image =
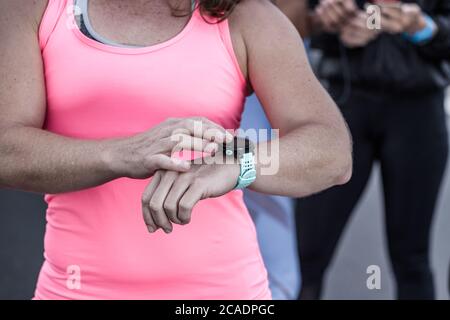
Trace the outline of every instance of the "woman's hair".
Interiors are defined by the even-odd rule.
[[[205,15],[218,18],[222,20],[226,19],[231,13],[235,7],[241,0],[198,0],[198,5],[202,14]]]
[[[243,0],[196,0],[196,7],[198,7],[202,16],[205,20],[205,21],[209,22],[208,17],[218,18],[218,22],[219,22],[227,18],[231,13],[238,3]],[[186,11],[176,6],[172,8],[172,15],[180,17],[186,16],[191,14],[191,12],[186,13]]]

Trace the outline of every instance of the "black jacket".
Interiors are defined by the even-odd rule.
[[[383,34],[363,48],[353,49],[344,48],[335,34],[321,34],[311,38],[311,47],[321,49],[324,55],[322,62],[317,70],[319,77],[336,82],[350,81],[355,86],[375,88],[397,92],[422,93],[445,88],[450,82],[450,0],[413,0],[404,2],[414,2],[419,4],[426,13],[432,17],[440,29],[433,40],[423,45],[414,45],[399,35],[393,35]],[[316,7],[318,0],[310,0],[310,8]],[[363,8],[366,1],[356,0],[359,6]]]

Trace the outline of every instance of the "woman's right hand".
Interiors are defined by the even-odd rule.
[[[158,170],[166,170],[184,172],[190,170],[190,162],[171,157],[172,153],[182,150],[189,150],[213,153],[218,150],[219,144],[233,141],[233,135],[217,124],[205,118],[199,117],[191,118],[172,118],[168,119],[157,126],[147,131],[128,138],[115,139],[107,142],[107,146],[105,153],[106,162],[112,171],[119,177],[127,177],[137,179],[143,179],[151,177]]]

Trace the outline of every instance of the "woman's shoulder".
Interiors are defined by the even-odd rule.
[[[242,14],[244,14],[250,10],[250,12],[254,13],[255,14],[259,14],[265,11],[268,12],[272,11],[277,8],[276,3],[275,5],[274,1],[268,0],[239,0],[234,9],[233,12],[238,12]]]
[[[296,38],[298,34],[295,28],[286,16],[269,0],[241,0],[228,17],[229,26],[234,49],[238,62],[245,77],[249,80],[249,76],[248,63],[250,55],[250,51],[254,53],[259,52],[276,49],[277,45],[283,46],[285,42],[284,37],[289,34]],[[249,88],[249,92],[253,91]]]
[[[259,29],[262,27],[266,28],[278,24],[282,24],[286,23],[287,19],[285,16],[271,0],[240,0],[230,15],[229,19],[231,23],[245,29]]]
[[[276,5],[269,0],[241,0],[229,16],[230,29],[241,36],[246,44],[250,44],[255,41],[276,41],[282,34],[297,33],[291,22],[281,11]]]

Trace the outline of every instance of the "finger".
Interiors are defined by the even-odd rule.
[[[338,31],[336,24],[334,23],[330,17],[329,13],[325,11],[324,10],[321,14],[320,19],[324,29],[328,32],[334,32]]]
[[[382,17],[384,17],[388,19],[391,19],[396,20],[401,19],[402,15],[402,9],[400,6],[386,5],[382,5],[381,7],[381,11]]]
[[[404,14],[413,16],[417,16],[421,14],[422,10],[416,3],[404,3],[401,8],[403,13]]]
[[[223,131],[220,129],[212,127],[210,127],[205,130],[203,134],[203,138],[212,141],[219,143],[229,143],[233,141],[233,135],[227,131]]]
[[[364,12],[360,12],[355,18],[356,19],[352,19],[352,23],[353,22],[355,27],[359,29],[367,30],[368,29],[367,24],[368,15]]]
[[[328,26],[334,28],[336,28],[339,24],[340,20],[338,16],[334,10],[330,9],[331,7],[332,6],[327,6],[329,7],[324,8],[323,13],[324,19]]]
[[[401,32],[401,26],[397,21],[388,19],[382,19],[381,22],[381,28],[389,33],[397,33]]]
[[[345,0],[341,1],[341,6],[343,7],[347,14],[349,14],[353,13],[358,9],[355,1],[353,0]]]
[[[322,27],[326,28],[327,27],[324,15],[324,11],[322,7],[319,7],[315,9],[315,15],[317,19],[320,23]]]
[[[402,7],[402,14],[403,18],[407,21],[415,21],[420,18],[420,16],[422,12],[421,8],[416,4],[409,4],[405,3]]]
[[[189,174],[185,174],[179,176],[173,184],[171,189],[165,200],[164,205],[165,212],[168,217],[173,223],[180,224],[185,224],[179,219],[178,214],[178,210],[180,201],[183,196],[188,189],[192,182],[191,176]]]
[[[397,32],[400,28],[401,23],[399,17],[396,17],[390,14],[386,14],[385,12],[382,12],[381,23],[381,28],[389,32]]]
[[[341,29],[354,29],[362,27],[360,25],[360,21],[357,21],[360,19],[355,18],[353,19],[352,19]]]
[[[161,179],[161,172],[157,171],[154,175],[151,181],[147,186],[143,192],[141,200],[142,210],[144,221],[147,226],[148,231],[151,233],[155,232],[158,228],[151,215],[148,205],[155,189],[158,186]]]
[[[171,150],[171,154],[177,152],[184,150],[200,151],[201,152],[215,153],[219,148],[218,142],[212,142],[209,140],[191,136],[183,133],[178,133],[170,137],[170,145],[172,146]]]
[[[328,0],[332,3],[330,4],[336,9],[334,10],[338,10],[340,16],[344,17],[342,18],[347,18],[357,12],[358,8],[355,1],[353,0]]]
[[[214,122],[206,118],[202,117],[195,117],[186,119],[179,123],[177,127],[172,130],[177,130],[182,129],[187,130],[189,135],[196,137],[218,142],[218,143],[231,142],[234,136],[226,130],[221,126]]]
[[[196,120],[192,120],[192,122],[186,123],[184,129],[188,130],[189,135],[200,138],[205,139],[211,142],[223,143],[232,141],[233,137],[229,132],[222,128],[216,126],[216,125],[203,122]]]
[[[338,0],[338,2],[334,1],[336,2],[330,2],[330,4],[328,6],[328,10],[333,13],[334,17],[336,17],[336,18],[338,22],[346,16],[346,13],[344,8]]]
[[[170,233],[173,229],[172,225],[167,216],[164,210],[164,202],[171,188],[173,183],[177,177],[178,173],[170,171],[166,171],[162,177],[157,187],[154,191],[149,202],[149,208],[153,219],[157,226],[161,227],[166,233]]]
[[[197,183],[193,183],[184,194],[179,202],[178,213],[178,218],[183,224],[187,224],[191,221],[191,217],[192,211],[195,205],[201,200],[203,192],[203,187]]]
[[[172,158],[169,156],[162,154],[157,154],[149,156],[145,160],[145,166],[149,172],[151,174],[158,170],[165,170],[170,171],[185,172],[189,170],[192,164],[188,161],[182,160],[176,158]]]
[[[401,19],[402,18],[398,15],[396,15],[391,12],[382,11],[381,14],[381,19],[388,20],[397,21]]]
[[[203,133],[203,138],[220,143],[224,143],[233,141],[234,136],[221,126],[210,120],[206,118],[197,119],[206,125],[205,126]]]

